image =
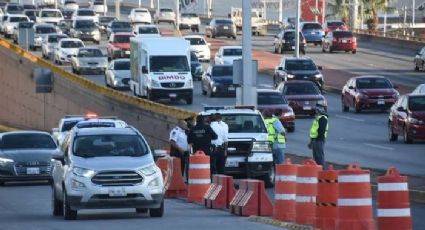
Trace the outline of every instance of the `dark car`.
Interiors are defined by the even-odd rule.
[[[348,29],[346,25],[343,21],[337,20],[329,20],[331,21],[326,21],[324,25],[325,25],[325,33],[326,33],[337,30],[347,31]]]
[[[257,89],[257,107],[262,113],[266,110],[271,110],[278,117],[282,124],[287,130],[289,132],[294,132],[295,128],[295,115],[292,108],[290,107],[286,98],[282,95],[280,91],[271,89]]]
[[[201,80],[203,72],[201,63],[200,63],[198,58],[197,57],[195,52],[193,51],[192,50],[190,55],[191,59],[191,71],[192,77],[195,81],[195,79]]]
[[[69,20],[72,19],[72,16],[74,12],[74,10],[68,9],[61,9],[61,12],[65,20]]]
[[[125,32],[133,32],[133,28],[130,22],[124,21],[120,21],[116,20],[109,23],[106,29],[106,31],[108,39],[112,33]]]
[[[39,11],[34,9],[27,9],[23,11],[25,12],[24,13],[31,21],[36,22],[36,18],[38,14]]]
[[[70,36],[74,38],[78,38],[84,41],[92,41],[96,44],[100,44],[101,37],[100,32],[97,25],[96,24],[93,20],[75,20],[70,31]]]
[[[99,19],[99,28],[102,33],[106,33],[106,29],[110,22],[114,21],[118,19],[116,17],[108,16],[100,16]]]
[[[322,39],[324,35],[324,31],[321,24],[316,22],[303,22],[301,25],[301,30],[305,38],[307,43],[313,43],[316,45],[322,44]]]
[[[416,53],[414,60],[414,62],[415,68],[414,66],[415,71],[419,71],[420,70],[425,71],[425,47],[423,47],[420,51]]]
[[[52,167],[51,162],[51,156],[56,150],[57,146],[50,134],[45,132],[29,131],[18,131],[14,132],[6,132],[0,134],[0,185],[1,185],[8,181],[20,181],[43,180],[51,180],[51,171]]]
[[[279,53],[283,54],[285,50],[286,51],[291,51],[295,50],[296,43],[295,36],[295,30],[291,29],[287,29],[289,30],[284,30],[279,33],[279,34],[275,35],[274,44],[274,53]],[[299,49],[301,53],[305,54],[306,52],[306,41],[301,31],[299,35],[300,45]]]
[[[206,36],[209,37],[215,38],[216,37],[226,37],[236,39],[236,27],[233,21],[229,19],[212,19],[210,23],[206,28]]]
[[[394,87],[392,83],[386,78],[381,76],[362,76],[349,79],[342,89],[342,98],[341,96],[342,110],[345,112],[349,111],[349,107],[354,108],[355,112],[360,112],[366,109],[379,109],[385,111],[391,107],[395,102],[399,95],[398,91]]]
[[[305,57],[295,58],[297,57],[285,57],[287,58],[282,58],[280,64],[276,67],[275,72],[273,78],[275,87],[284,81],[299,80],[308,80],[316,83],[319,88],[323,89],[324,80],[321,72],[319,71],[323,68],[320,66],[316,66],[312,59]]]
[[[389,116],[388,125],[388,132],[390,141],[396,141],[399,135],[403,136],[404,143],[411,143],[415,140],[425,140],[425,95],[420,95],[408,94],[400,97],[395,104],[391,107],[391,111]]]
[[[320,90],[317,85],[310,81],[294,80],[295,81],[282,82],[276,89],[281,92],[285,97],[288,101],[291,107],[296,115],[311,115],[311,116],[315,115],[315,110],[317,105],[320,104],[327,109],[327,102],[324,96],[322,95]]]
[[[237,85],[233,84],[233,65],[223,64],[222,65],[214,64],[215,65],[210,65],[203,75],[202,78],[202,94],[210,97],[219,96],[223,96],[227,95],[232,96],[236,96],[236,89]]]
[[[5,14],[22,14],[24,10],[24,8],[20,5],[16,3],[8,3],[5,7]]]
[[[350,31],[331,31],[323,38],[322,47],[322,52],[327,52],[331,53],[334,51],[341,51],[350,52],[350,51],[354,54],[356,53],[357,49],[357,40],[353,33]]]

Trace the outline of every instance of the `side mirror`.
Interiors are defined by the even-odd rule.
[[[59,161],[63,164],[64,164],[64,156],[62,152],[60,151],[54,151],[56,152],[52,154],[52,159]]]
[[[324,68],[322,66],[318,66],[318,70],[322,70]]]
[[[168,155],[166,150],[161,149],[157,149],[153,151],[153,156],[155,161],[160,158],[166,157]]]
[[[352,90],[355,88],[352,86],[347,87]]]
[[[397,111],[402,112],[406,112],[406,110],[401,106],[399,107],[397,107]]]
[[[142,72],[143,74],[147,74],[148,72],[148,70],[146,66],[142,66]]]
[[[279,71],[283,71],[284,70],[283,67],[279,66],[278,69]]]

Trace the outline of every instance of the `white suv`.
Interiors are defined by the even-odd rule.
[[[126,128],[91,128],[73,129],[57,153],[52,156],[54,160],[52,174],[53,178],[52,189],[52,199],[53,215],[63,215],[66,220],[76,219],[78,211],[83,209],[135,208],[137,213],[144,213],[149,211],[151,217],[162,217],[164,210],[164,194],[163,189],[164,185],[161,170],[155,165],[153,154],[146,141],[138,131],[130,126]]]

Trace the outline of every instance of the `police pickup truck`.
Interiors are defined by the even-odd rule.
[[[245,178],[260,178],[265,181],[267,187],[271,187],[274,183],[275,170],[271,145],[267,138],[268,135],[266,125],[260,112],[253,107],[247,106],[232,106],[228,107],[204,107],[204,111],[199,114],[208,118],[216,113],[220,113],[224,121],[228,125],[229,129],[227,153],[227,158],[225,168],[225,173],[229,175],[241,176]]]

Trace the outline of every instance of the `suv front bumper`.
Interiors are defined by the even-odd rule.
[[[164,196],[163,194],[151,194],[151,199],[147,199],[141,194],[135,194],[130,197],[111,198],[107,195],[102,194],[93,195],[88,201],[83,201],[84,197],[82,196],[68,196],[68,199],[72,208],[75,209],[98,209],[121,208],[159,208],[163,200]]]

